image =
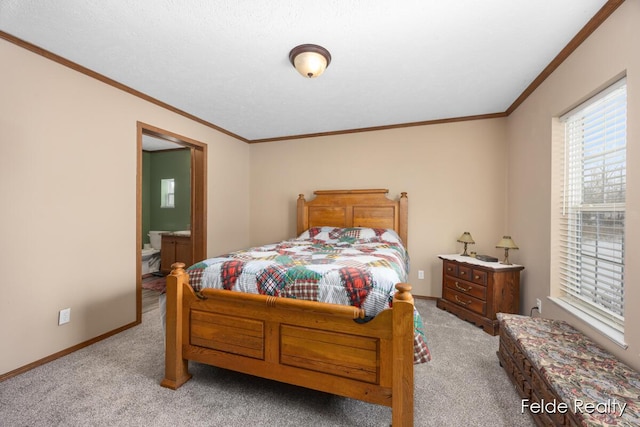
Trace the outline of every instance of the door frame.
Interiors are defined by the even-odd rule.
[[[142,319],[142,257],[141,253],[142,241],[142,163],[143,134],[172,142],[191,149],[191,239],[193,259],[199,261],[206,258],[207,237],[206,209],[207,205],[207,145],[203,143],[181,135],[138,121],[137,126],[137,162],[136,185],[136,322],[140,323]]]

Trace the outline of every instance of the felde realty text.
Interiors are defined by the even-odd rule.
[[[622,403],[613,398],[602,402],[587,402],[576,398],[573,404],[573,413],[600,414],[606,414],[622,416],[628,403]],[[527,399],[522,399],[521,412],[524,413],[527,409],[533,414],[537,414],[546,413],[550,414],[561,413],[563,414],[569,412],[570,405],[564,402],[557,402],[555,399],[551,401],[546,401],[542,398],[540,402],[534,402]]]

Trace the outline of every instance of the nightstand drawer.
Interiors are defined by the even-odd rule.
[[[473,283],[445,276],[444,281],[447,288],[454,290],[461,293],[470,295],[483,301],[486,301],[486,287]]]
[[[472,273],[472,268],[468,266],[457,264],[459,263],[445,261],[444,266],[445,274],[449,276],[461,278],[462,279],[471,281],[473,276]],[[486,283],[486,273],[484,277],[485,282],[480,284]]]
[[[454,262],[446,261],[444,261],[444,268],[445,274],[455,277],[458,277],[458,264]]]
[[[453,290],[445,287],[444,292],[444,298],[449,301],[464,308],[484,316],[486,309],[486,303],[478,299],[462,293]]]
[[[457,277],[458,277],[464,280],[468,280],[470,281],[472,277],[472,269],[469,267],[461,265],[459,265],[458,268],[458,273]]]
[[[488,273],[485,271],[480,270],[476,269],[473,269],[472,274],[471,280],[475,283],[485,286],[487,285],[487,279]]]

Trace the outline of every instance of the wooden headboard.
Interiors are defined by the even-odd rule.
[[[408,200],[406,192],[402,192],[398,201],[391,200],[386,197],[388,189],[370,189],[366,190],[330,190],[314,191],[316,197],[310,201],[306,201],[303,194],[299,195],[297,202],[297,235],[310,228],[321,226],[387,228],[395,230],[407,247],[408,243]]]

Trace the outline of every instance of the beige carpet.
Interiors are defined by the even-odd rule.
[[[143,315],[142,324],[117,335],[0,383],[0,424],[8,426],[307,426],[321,427],[350,426],[389,426],[391,417],[389,408],[266,380],[190,362],[192,379],[175,392],[158,385],[163,376],[164,355],[159,310],[153,309]],[[444,426],[531,427],[535,425],[529,415],[520,413],[521,401],[497,360],[498,338],[490,336],[478,328],[436,308],[434,301],[417,300],[416,305],[423,316],[433,361],[415,367],[415,426]]]

